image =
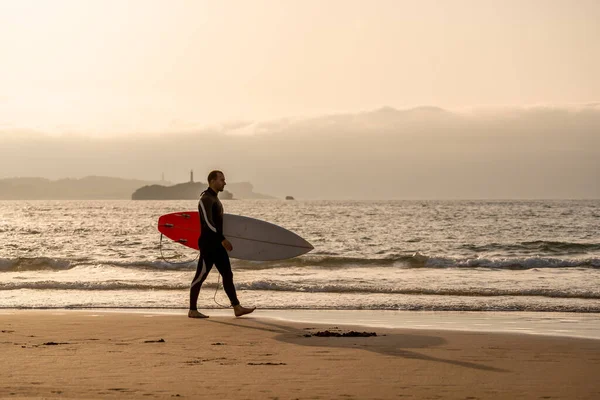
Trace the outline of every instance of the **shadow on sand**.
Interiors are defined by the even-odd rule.
[[[474,369],[496,372],[507,372],[509,371],[476,363],[461,361],[430,356],[406,349],[420,349],[438,346],[446,344],[446,340],[440,337],[417,334],[391,334],[387,333],[383,336],[369,337],[306,337],[309,328],[301,329],[262,320],[247,318],[233,322],[212,319],[207,322],[233,326],[246,329],[260,330],[279,334],[274,338],[282,342],[301,346],[335,348],[348,348],[375,352],[383,355],[443,363]]]

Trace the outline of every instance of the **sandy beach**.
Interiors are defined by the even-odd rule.
[[[0,398],[157,398],[288,399],[390,399],[406,398],[425,399],[449,398],[454,399],[600,399],[600,381],[596,378],[600,365],[600,341],[596,340],[500,333],[375,328],[311,323],[297,323],[261,318],[259,314],[245,318],[215,316],[205,320],[191,320],[183,315],[46,310],[42,311],[13,311],[0,314],[0,349],[3,361],[0,368]],[[352,332],[375,332],[377,336],[359,337],[315,336],[319,331],[347,335]]]

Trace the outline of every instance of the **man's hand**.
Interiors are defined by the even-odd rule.
[[[229,252],[231,252],[233,249],[233,247],[231,243],[226,239],[222,241],[222,243],[223,247]]]

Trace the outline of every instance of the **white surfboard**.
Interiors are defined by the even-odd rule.
[[[306,253],[312,250],[313,246],[301,237],[294,233],[282,227],[265,221],[243,216],[229,214],[225,214],[223,221],[223,232],[225,237],[231,242],[233,249],[230,253],[230,257],[247,260],[263,261],[278,260],[290,258]]]
[[[234,249],[228,254],[233,258],[255,261],[267,261],[287,259],[307,253],[314,248],[311,244],[296,234],[280,226],[264,221],[244,216],[229,214],[224,214],[223,225],[223,234],[231,243]],[[200,223],[198,211],[185,211],[163,215],[159,218],[158,225],[159,231],[174,241],[191,248],[198,249],[198,238],[200,234]]]

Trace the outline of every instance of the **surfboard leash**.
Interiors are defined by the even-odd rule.
[[[214,302],[218,305],[223,308],[231,308],[231,304],[230,306],[223,305],[219,303],[216,299],[217,294],[220,284],[220,272],[218,275],[217,287],[216,285],[215,293],[213,299]]]
[[[199,256],[199,252],[198,254],[195,258],[189,261],[179,262],[174,262],[167,260],[164,256],[162,248],[163,236],[161,232],[159,247],[160,254],[163,261],[172,265],[182,265],[191,263],[197,260]]]

